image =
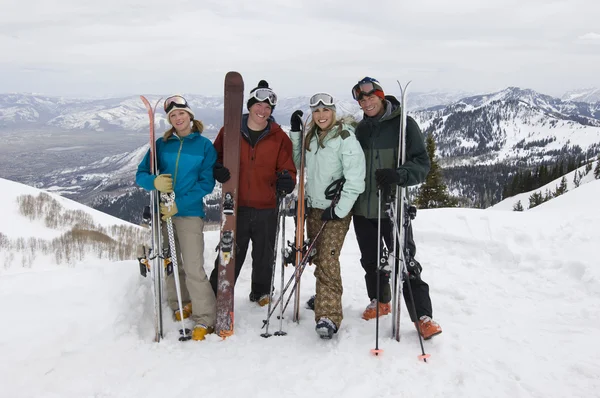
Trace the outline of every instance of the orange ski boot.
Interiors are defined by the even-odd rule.
[[[371,303],[368,305],[362,315],[362,318],[366,320],[375,319],[377,315],[377,299],[372,299]],[[379,302],[379,316],[383,316],[389,314],[391,311],[391,307],[390,303],[383,303]]]
[[[442,331],[441,327],[438,323],[434,321],[428,316],[424,315],[425,316],[421,316],[418,322],[420,332],[424,340],[427,340],[443,332]]]

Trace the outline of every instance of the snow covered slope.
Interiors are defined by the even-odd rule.
[[[423,344],[431,357],[427,364],[416,359],[420,351],[416,333],[403,308],[400,344],[389,338],[389,316],[382,319],[380,347],[385,354],[373,358],[375,323],[359,318],[368,301],[353,229],[348,233],[341,257],[344,288],[343,304],[345,319],[333,341],[321,341],[314,331],[313,313],[302,308],[299,326],[284,318],[283,327],[288,336],[265,339],[259,336],[266,310],[248,301],[251,266],[248,258],[236,287],[236,335],[224,341],[211,334],[206,341],[178,343],[175,323],[166,320],[166,340],[153,344],[150,283],[139,275],[136,262],[89,261],[69,268],[13,270],[0,276],[0,309],[5,327],[0,328],[0,397],[17,397],[284,397],[587,397],[596,396],[600,388],[600,273],[597,244],[600,240],[600,213],[597,209],[600,181],[592,181],[528,212],[464,209],[420,210],[414,223],[419,259],[424,268],[423,277],[430,285],[435,317],[444,329],[442,334]],[[211,271],[218,232],[206,232],[205,269]],[[314,292],[314,265],[303,276],[302,302]],[[287,237],[293,236],[293,222],[288,221]],[[278,321],[272,322],[271,331],[278,330]]]

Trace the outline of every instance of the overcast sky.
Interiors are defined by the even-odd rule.
[[[280,96],[309,95],[317,91],[326,91],[345,97],[358,79],[366,75],[379,79],[385,88],[396,89],[395,80],[412,80],[412,91],[444,90],[449,91],[492,92],[512,85],[558,96],[571,89],[600,86],[600,2],[596,0],[377,0],[173,0],[0,0],[0,92],[32,92],[53,95],[98,96],[129,94],[152,94],[186,93],[222,95],[224,74],[231,69],[243,74],[247,92],[265,78]]]

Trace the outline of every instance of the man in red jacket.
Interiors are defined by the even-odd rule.
[[[257,302],[261,306],[268,304],[271,298],[271,281],[277,220],[276,191],[288,194],[294,189],[296,181],[296,169],[293,161],[291,140],[271,116],[273,110],[277,103],[277,96],[269,87],[267,81],[261,80],[256,88],[251,91],[247,106],[249,113],[242,116],[239,180],[236,241],[237,248],[235,270],[235,276],[237,280],[248,249],[249,242],[252,241],[252,278],[250,301]],[[223,157],[223,128],[213,143],[218,155],[213,173],[216,180],[222,183],[230,179],[230,171],[222,165]],[[215,294],[217,286],[217,267],[209,276]]]

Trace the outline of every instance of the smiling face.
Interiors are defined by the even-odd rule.
[[[267,125],[269,117],[271,116],[272,108],[269,103],[263,102],[257,102],[249,108],[248,127],[253,130],[258,131],[263,130]]]
[[[365,95],[359,100],[359,104],[361,108],[366,115],[370,117],[378,116],[383,114],[385,110],[382,99],[374,94],[369,95]]]
[[[184,110],[176,109],[170,113],[169,117],[169,121],[175,129],[179,136],[188,136],[191,132],[191,118],[189,113]]]
[[[335,112],[328,108],[318,108],[312,111],[312,116],[313,120],[318,127],[322,130],[326,130],[331,127],[331,126],[335,121]]]

